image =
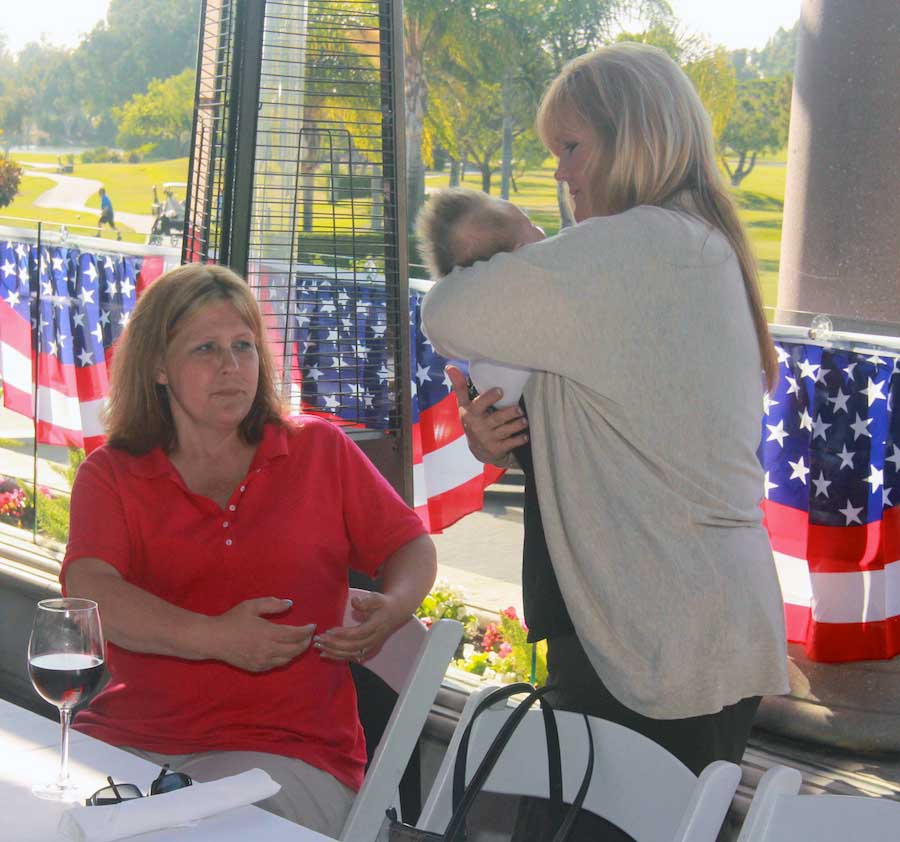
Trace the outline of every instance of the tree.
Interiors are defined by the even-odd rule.
[[[754,51],[744,48],[731,51],[730,59],[735,70],[737,80],[742,81],[760,78],[759,70],[752,64],[752,55]]]
[[[22,168],[13,161],[6,157],[0,157],[0,208],[6,207],[11,203],[18,192],[22,175]]]
[[[682,67],[693,83],[710,117],[713,135],[718,143],[730,119],[737,95],[737,83],[736,74],[726,49],[718,46],[704,56],[688,62]]]
[[[135,95],[120,108],[113,108],[112,113],[119,125],[117,143],[126,148],[132,148],[149,143],[157,144],[156,152],[162,156],[178,157],[187,154],[190,143],[196,80],[194,70],[188,69],[165,80],[152,80],[147,87],[146,93]]]
[[[793,73],[796,56],[796,46],[799,21],[789,29],[779,28],[761,50],[740,49],[732,51],[731,60],[736,70],[738,81],[762,78],[780,78]]]
[[[481,36],[478,65],[480,81],[499,86],[499,102],[493,105],[499,108],[501,144],[500,149],[501,198],[509,199],[514,161],[515,140],[525,134],[533,134],[534,118],[544,81],[549,75],[549,60],[542,46],[543,26],[541,0],[494,0],[475,7],[476,26]],[[470,145],[469,149],[474,159],[479,160],[484,190],[490,191],[493,153],[479,156]],[[486,149],[484,144],[478,144],[485,153],[493,145],[489,142]]]
[[[7,138],[19,140],[42,135],[56,141],[73,140],[111,142],[116,127],[111,108],[122,106],[133,96],[144,92],[150,79],[165,79],[196,66],[200,0],[110,0],[106,21],[100,21],[73,51],[38,41],[24,45],[14,60],[0,44],[0,119]]]
[[[632,20],[646,21],[652,25],[664,21],[671,20],[672,10],[667,0],[561,0],[542,0],[544,43],[550,57],[553,74],[558,73],[564,64],[573,58],[612,40],[625,22]]]
[[[82,109],[77,89],[72,77],[71,54],[69,50],[42,43],[30,43],[23,48],[17,60],[14,72],[17,97],[21,99],[24,107],[24,124],[19,127],[23,135],[36,131],[46,134],[54,143],[70,139],[83,122]]]
[[[425,117],[428,109],[429,87],[433,65],[449,56],[459,56],[466,53],[476,42],[472,26],[471,4],[466,0],[407,0],[404,4],[404,69],[406,118],[406,152],[408,187],[408,214],[411,227],[424,199],[424,173],[423,144],[425,140]]]
[[[731,56],[723,47],[713,47],[702,37],[682,32],[669,22],[661,22],[640,33],[623,33],[617,39],[649,44],[664,50],[680,65],[693,84],[711,120],[713,135],[717,142],[730,119],[736,96],[736,73]]]
[[[78,101],[99,131],[111,130],[115,125],[111,117],[112,108],[123,105],[132,97],[145,91],[150,79],[166,79],[188,68],[196,68],[199,28],[200,0],[110,0],[106,20],[99,22],[74,51],[71,58],[71,70],[78,92]]]
[[[738,82],[736,102],[730,119],[722,135],[721,143],[738,157],[734,168],[723,154],[722,161],[733,186],[739,186],[753,169],[758,155],[767,152],[774,152],[782,148],[787,141],[789,124],[792,79],[788,76],[781,79],[757,79]]]
[[[796,48],[799,20],[790,30],[780,27],[761,50],[752,52],[752,62],[763,78],[781,78],[789,74],[793,74],[796,56]]]

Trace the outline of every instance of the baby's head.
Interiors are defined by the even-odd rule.
[[[544,232],[530,220],[522,210],[510,202],[490,196],[482,192],[463,188],[448,188],[432,193],[419,215],[416,226],[421,251],[432,278],[439,278],[449,274],[453,268],[472,266],[476,261],[488,259],[498,252],[514,251],[519,246],[545,238]]]

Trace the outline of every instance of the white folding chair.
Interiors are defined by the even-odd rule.
[[[620,725],[589,716],[595,749],[594,771],[583,807],[615,824],[638,842],[714,842],[731,802],[741,775],[739,766],[722,761],[711,763],[699,778],[671,754],[647,738]],[[541,712],[534,708],[527,713],[504,750],[484,786],[486,792],[547,797],[549,789],[545,732]],[[444,832],[452,813],[452,778],[461,735],[481,699],[492,689],[487,687],[473,694],[466,704],[417,826],[435,832]],[[563,799],[571,804],[587,767],[588,752],[584,719],[580,714],[556,712],[563,766]],[[470,739],[466,767],[466,781],[470,779],[491,742],[512,709],[503,702],[476,717]]]
[[[883,842],[900,839],[900,802],[885,798],[820,794],[815,795],[799,794],[802,778],[797,770],[782,766],[776,766],[769,769],[760,780],[737,842],[796,842],[800,840],[814,840],[818,842]]]
[[[378,653],[361,663],[398,693],[398,698],[358,794],[339,837],[342,842],[373,842],[381,825],[388,807],[394,806],[399,783],[425,722],[447,668],[462,636],[462,624],[452,620],[438,620],[428,629],[414,615],[387,639]],[[351,588],[344,620],[345,625],[355,624],[349,599],[367,592]]]

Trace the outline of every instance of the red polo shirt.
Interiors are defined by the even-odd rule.
[[[72,492],[70,539],[60,577],[63,583],[70,560],[94,556],[114,566],[127,581],[187,610],[215,616],[246,599],[270,596],[293,599],[293,608],[273,621],[298,625],[314,622],[321,631],[341,624],[347,593],[348,567],[372,575],[392,553],[424,532],[422,524],[350,439],[327,421],[305,416],[299,424],[285,428],[268,425],[247,475],[223,510],[211,499],[191,493],[165,454],[159,449],[138,457],[105,446],[94,452],[80,468]],[[366,754],[363,733],[358,720],[354,687],[347,663],[324,660],[312,648],[286,666],[263,673],[249,673],[218,661],[195,661],[133,652],[109,643],[106,656],[111,682],[75,719],[75,728],[110,743],[175,755],[223,749],[261,751],[301,758],[357,790],[362,782]]]

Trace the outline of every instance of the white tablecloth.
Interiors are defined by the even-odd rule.
[[[31,793],[31,784],[55,779],[59,758],[59,725],[0,699],[0,841],[5,842],[69,842],[56,830],[61,814],[72,805],[40,799]],[[169,829],[136,837],[142,842],[244,842],[255,838],[272,842],[334,842],[320,834],[282,819],[256,807],[242,807],[205,819],[193,827]],[[117,782],[132,782],[145,791],[158,773],[158,767],[142,759],[72,730],[70,734],[69,762],[71,779],[79,789],[81,801],[106,784],[106,775],[112,775]]]

